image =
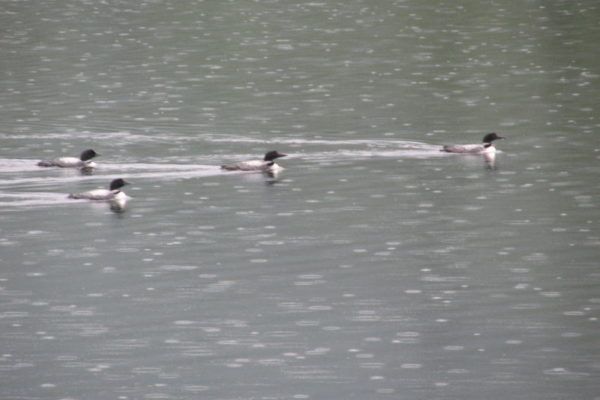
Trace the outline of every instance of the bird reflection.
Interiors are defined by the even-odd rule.
[[[81,175],[93,175],[95,170],[95,167],[93,166],[85,166],[80,168],[79,169],[79,173],[80,171]]]
[[[279,177],[281,174],[281,170],[272,170],[274,171],[269,171],[263,173],[266,178],[266,182],[268,185],[272,185],[278,182],[279,182]]]
[[[278,182],[283,169],[281,169],[276,171],[275,170],[271,171],[263,171],[260,173],[244,173],[240,175],[243,180],[249,182],[265,182],[265,184],[270,185],[274,184]]]

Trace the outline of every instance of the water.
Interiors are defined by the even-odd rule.
[[[430,3],[415,1],[297,2],[278,0],[261,2],[3,2],[0,8],[0,88],[0,392],[2,399],[482,399],[598,399],[599,220],[600,124],[598,120],[598,6],[595,1]],[[107,204],[68,200],[66,194],[105,186],[116,176],[133,182],[125,190],[131,197],[125,212],[114,212]],[[260,155],[271,148],[290,154],[279,163],[286,168],[278,177],[220,171],[219,164]],[[478,141],[490,130],[504,135],[494,169],[479,158],[439,153],[440,144]],[[76,154],[90,146],[102,154],[94,175],[34,166],[39,159]]]

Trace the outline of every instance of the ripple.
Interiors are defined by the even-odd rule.
[[[416,363],[405,363],[400,366],[403,369],[420,369],[424,366],[422,364]]]
[[[280,367],[286,364],[286,362],[284,359],[274,358],[267,358],[265,359],[261,359],[257,361],[257,364],[264,366],[276,367]]]
[[[324,347],[319,347],[314,349],[305,351],[307,352],[304,353],[309,356],[315,356],[324,355],[330,352],[331,350],[330,348]]]
[[[196,357],[207,357],[214,356],[215,352],[209,349],[204,348],[200,346],[186,346],[185,348],[181,350],[181,352],[182,356],[195,358]]]
[[[185,385],[183,386],[183,390],[184,392],[197,393],[201,393],[210,390],[210,386],[198,385]]]
[[[183,326],[185,326],[194,325],[198,323],[197,321],[187,320],[178,320],[173,322],[174,325]]]
[[[190,271],[195,270],[199,268],[198,266],[190,265],[163,265],[158,268],[159,270],[164,271],[173,272]]]
[[[211,293],[219,293],[224,292],[232,288],[236,283],[235,281],[223,280],[218,282],[210,284],[209,284],[207,288],[203,289],[204,292]]]
[[[447,351],[461,351],[465,349],[465,347],[460,345],[447,345],[449,346],[444,346],[443,349]]]
[[[556,368],[549,369],[542,371],[546,375],[559,376],[569,378],[581,378],[590,376],[590,374],[588,373],[571,371],[565,368],[560,367],[556,367]]]
[[[570,316],[585,316],[585,312],[584,311],[574,310],[572,311],[567,311],[563,312],[563,315]]]

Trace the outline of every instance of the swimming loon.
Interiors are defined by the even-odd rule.
[[[127,195],[122,191],[120,189],[129,183],[122,179],[118,178],[113,180],[110,184],[109,189],[97,189],[85,192],[79,193],[75,193],[69,194],[68,198],[75,199],[100,200],[98,201],[112,201],[122,199],[126,199]]]
[[[254,160],[244,161],[236,163],[224,165],[221,166],[222,169],[230,171],[259,171],[264,172],[273,173],[283,168],[276,164],[274,160],[281,157],[285,157],[287,155],[276,151],[269,151],[264,156],[263,160]]]
[[[38,162],[37,165],[41,167],[52,167],[73,168],[77,168],[88,169],[93,168],[97,165],[90,160],[95,157],[100,155],[92,149],[87,149],[82,152],[79,158],[75,157],[64,157],[56,158],[52,160],[43,160]]]
[[[504,137],[499,136],[495,133],[490,133],[485,135],[483,139],[481,144],[450,145],[444,145],[441,151],[453,153],[481,154],[490,153],[495,153],[495,147],[492,142],[499,139],[504,139]]]

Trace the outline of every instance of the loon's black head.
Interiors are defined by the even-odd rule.
[[[287,154],[280,153],[277,151],[270,151],[266,153],[264,157],[264,161],[272,161],[276,159],[276,158],[283,157],[287,156]]]
[[[110,189],[111,191],[120,189],[122,187],[128,184],[130,184],[124,180],[120,178],[116,179],[114,179],[110,184]]]
[[[483,139],[483,143],[491,143],[495,140],[502,139],[504,139],[504,137],[499,136],[495,133],[488,133],[490,134],[485,135]]]
[[[87,161],[95,157],[101,155],[97,153],[92,149],[87,149],[81,153],[80,158],[81,161]]]

